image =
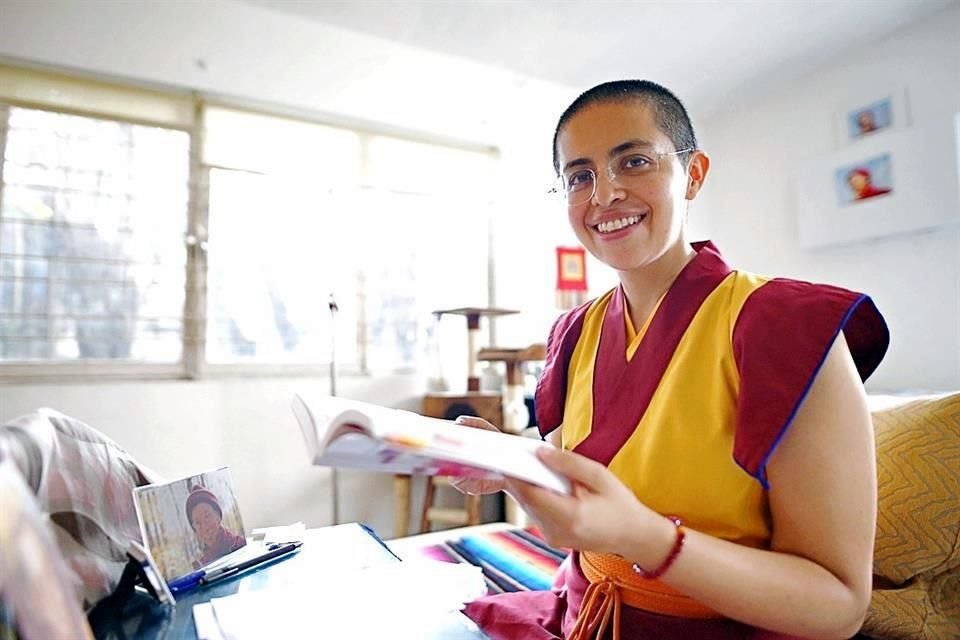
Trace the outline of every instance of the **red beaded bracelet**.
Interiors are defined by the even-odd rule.
[[[665,559],[657,568],[651,571],[647,571],[642,568],[636,563],[632,563],[632,570],[645,579],[656,579],[663,575],[672,565],[680,553],[682,548],[685,537],[685,530],[680,519],[672,516],[666,516],[676,527],[676,536],[672,547]]]

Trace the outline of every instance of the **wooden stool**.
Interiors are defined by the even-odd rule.
[[[420,519],[419,534],[429,531],[431,522],[440,522],[461,525],[475,525],[480,523],[480,512],[481,496],[465,496],[465,505],[464,509],[433,507],[436,487],[448,485],[446,478],[428,476]],[[394,537],[399,538],[409,535],[409,517],[412,475],[395,474],[394,480],[395,515],[394,530]]]
[[[419,533],[425,533],[430,531],[430,527],[433,522],[440,522],[459,526],[480,524],[480,517],[481,495],[465,495],[465,507],[460,509],[454,508],[443,508],[433,506],[436,486],[449,486],[448,479],[441,477],[428,477],[427,480],[421,516]]]

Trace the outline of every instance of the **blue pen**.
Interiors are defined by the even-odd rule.
[[[198,570],[175,579],[168,582],[168,587],[172,593],[182,593],[192,589],[200,585],[202,579],[205,577],[206,573],[204,570]]]

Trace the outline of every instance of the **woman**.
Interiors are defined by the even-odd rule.
[[[202,556],[194,564],[194,568],[200,568],[229,553],[244,546],[246,542],[244,536],[232,533],[222,526],[222,510],[213,493],[199,486],[193,486],[186,501],[185,510],[188,519],[201,545],[203,552]]]
[[[512,479],[500,486],[464,480],[456,484],[464,493],[506,489],[531,515],[551,544],[574,549],[552,592],[506,594],[477,600],[466,611],[491,637],[536,639],[612,637],[624,639],[717,638],[845,638],[856,634],[869,603],[876,510],[873,435],[862,382],[880,363],[889,341],[885,323],[868,297],[835,287],[762,277],[729,268],[712,243],[688,243],[685,225],[688,204],[696,198],[710,171],[710,158],[699,148],[685,108],[669,90],[644,80],[601,84],[580,96],[560,118],[554,138],[554,162],[571,225],[584,247],[619,274],[619,288],[561,317],[550,332],[546,366],[537,390],[536,405],[539,430],[555,447],[541,450],[542,462],[573,480],[574,493],[567,497]],[[470,427],[493,428],[480,419],[463,418]]]

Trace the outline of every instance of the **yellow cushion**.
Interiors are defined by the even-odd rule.
[[[878,483],[878,519],[874,563],[874,593],[863,632],[875,638],[960,638],[960,393],[946,396],[919,400],[895,408],[874,412],[873,418],[876,435]]]

